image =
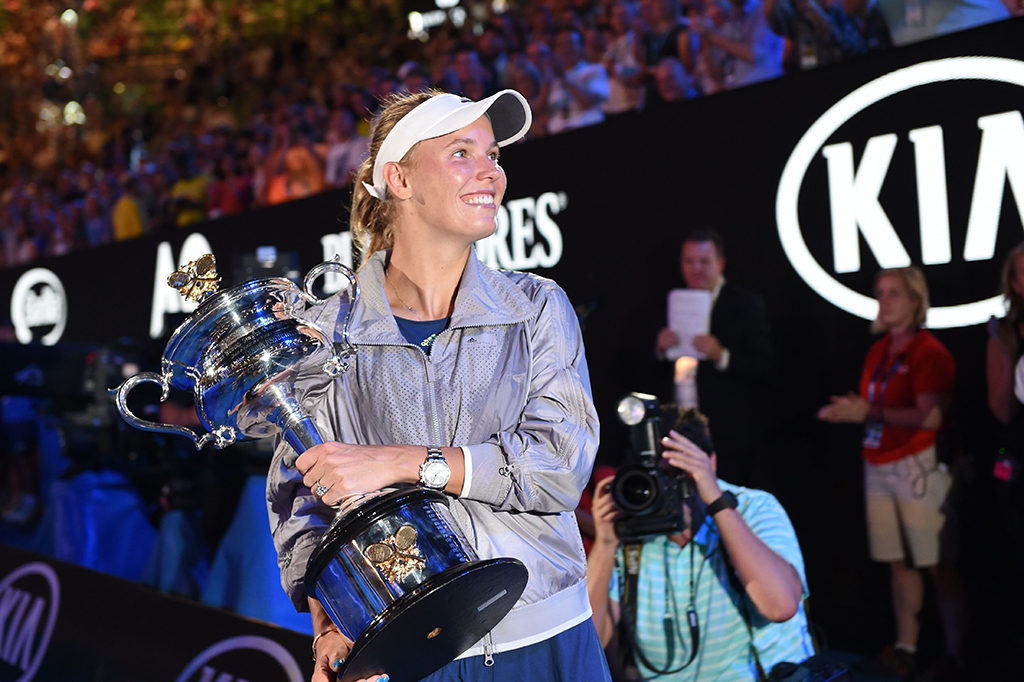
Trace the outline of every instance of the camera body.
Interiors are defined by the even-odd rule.
[[[624,515],[615,522],[616,535],[622,540],[681,533],[686,527],[683,515],[683,502],[694,490],[691,477],[683,471],[662,465],[662,439],[668,432],[660,415],[661,407],[655,396],[639,393],[632,393],[621,401],[618,409],[620,419],[629,426],[632,451],[631,461],[619,469],[611,485],[612,498]]]

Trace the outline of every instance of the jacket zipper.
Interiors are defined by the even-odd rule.
[[[424,361],[424,365],[427,377],[431,415],[437,447],[448,445],[443,436],[437,406],[437,388],[434,382],[434,374],[431,355],[423,353]],[[442,331],[438,336],[438,339],[452,331],[470,328],[477,325],[462,325],[464,326],[450,327]],[[505,327],[510,327],[520,323],[512,323],[496,325],[488,325],[486,326]]]
[[[493,646],[491,632],[486,633],[484,649],[485,653],[484,658],[484,665],[487,667],[491,667],[494,665]]]
[[[427,378],[431,417],[434,429],[434,435],[437,448],[446,445],[442,437],[440,422],[438,415],[436,392],[436,386],[434,382],[434,375],[431,358],[430,356],[424,353],[424,362]]]
[[[431,415],[437,447],[445,446],[445,441],[441,432],[441,426],[437,408],[436,386],[434,382],[434,373],[430,354],[422,353],[424,360],[424,368],[427,380]],[[397,344],[386,342],[368,342],[357,345],[378,346],[396,346],[414,348],[418,348],[411,344]],[[479,325],[462,325],[454,327],[450,327],[439,333],[438,338],[453,331],[468,329]],[[482,325],[487,327],[508,328],[524,322],[526,320],[509,323]],[[515,467],[507,465],[500,474],[510,476]]]

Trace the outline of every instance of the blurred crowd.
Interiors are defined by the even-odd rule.
[[[551,0],[528,2],[467,0],[446,12],[437,9],[411,21],[398,0],[263,2],[191,0],[145,3],[134,0],[1,1],[0,19],[0,267],[24,265],[35,259],[190,224],[347,185],[367,150],[368,122],[382,98],[393,92],[435,87],[479,99],[507,86],[525,94],[536,114],[528,138],[604,122],[606,117],[643,110],[829,64],[892,45],[899,34],[883,0]],[[973,4],[996,3],[996,18],[1022,12],[1021,0],[978,0]],[[439,12],[444,22],[428,28],[425,21]]]

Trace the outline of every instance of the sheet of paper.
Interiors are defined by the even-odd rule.
[[[682,356],[704,359],[705,355],[694,348],[692,343],[695,336],[709,333],[710,316],[712,300],[710,291],[695,289],[675,289],[669,292],[667,303],[668,311],[668,327],[674,331],[680,340],[680,344],[666,350],[666,359],[675,360]]]

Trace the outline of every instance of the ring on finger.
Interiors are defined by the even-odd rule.
[[[321,498],[328,492],[329,488],[325,486],[318,480],[313,492],[316,497]]]

